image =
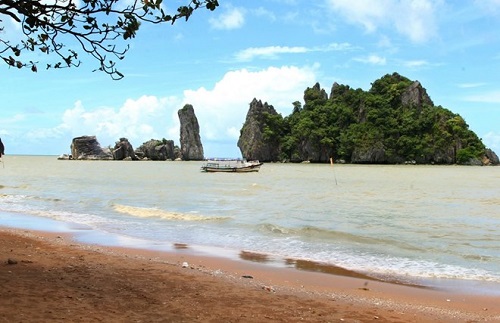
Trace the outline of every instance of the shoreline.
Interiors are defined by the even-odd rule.
[[[369,282],[377,282],[396,285],[401,285],[416,288],[438,290],[461,294],[487,295],[500,298],[500,284],[496,282],[453,279],[442,279],[422,278],[387,275],[382,276],[374,273],[355,271],[333,264],[322,263],[314,260],[295,258],[286,258],[247,249],[238,250],[211,246],[187,244],[181,241],[175,242],[163,242],[146,240],[98,231],[80,224],[70,223],[48,218],[40,218],[35,216],[5,212],[0,212],[4,217],[0,229],[7,228],[20,231],[27,230],[39,232],[43,235],[53,233],[66,236],[78,244],[143,252],[155,252],[169,254],[179,254],[208,259],[212,258],[226,261],[243,262],[249,265],[256,264],[274,269],[285,269],[345,277],[363,279]]]
[[[152,286],[160,285],[173,274],[180,275],[184,283],[194,281],[205,284],[208,280],[213,288],[206,291],[209,298],[215,300],[226,295],[230,289],[234,301],[246,308],[227,307],[217,302],[213,311],[230,320],[243,321],[255,321],[248,316],[259,311],[273,313],[275,320],[294,321],[294,316],[288,311],[277,313],[291,304],[300,304],[314,301],[314,313],[324,313],[320,316],[314,315],[308,320],[320,322],[357,316],[357,320],[365,321],[376,317],[378,321],[428,322],[437,321],[447,322],[500,320],[499,296],[473,294],[383,282],[338,268],[329,266],[322,273],[314,268],[318,264],[300,263],[302,267],[313,266],[309,270],[299,269],[296,265],[290,268],[266,265],[265,255],[242,251],[240,257],[245,258],[240,260],[193,253],[188,245],[174,244],[172,251],[168,251],[122,247],[113,247],[77,242],[74,233],[54,231],[50,232],[0,226],[0,238],[3,242],[3,256],[0,273],[0,282],[9,282],[15,270],[24,267],[28,269],[40,263],[49,263],[55,271],[67,268],[66,263],[54,265],[60,257],[70,262],[74,259],[86,259],[92,256],[103,269],[102,275],[108,275],[107,279],[114,280],[118,269],[131,271],[127,274],[141,276],[144,267],[150,267],[148,275],[167,275],[151,282]],[[179,311],[178,316],[189,321],[197,310],[188,305]],[[41,285],[50,288],[41,278],[48,270],[38,270],[34,286]],[[192,291],[183,296],[192,302],[200,298],[196,291]],[[9,252],[18,259],[16,265],[8,265]],[[113,299],[120,296],[120,292],[111,292],[101,297]],[[8,315],[8,309],[0,304],[0,314]],[[17,288],[11,284],[2,284],[10,289]],[[15,303],[16,296],[8,301]],[[252,307],[252,311],[247,312],[247,307]],[[304,314],[309,310],[303,310],[300,314]]]

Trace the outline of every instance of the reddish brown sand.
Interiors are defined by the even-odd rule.
[[[70,236],[0,228],[0,322],[479,322],[483,321],[500,322],[500,297],[460,294],[379,282],[360,277],[348,277],[337,274],[349,274],[333,268],[329,274],[286,268],[276,268],[257,263],[259,255],[245,254],[241,257],[254,261],[232,260],[194,256],[179,246],[179,252],[165,253],[140,250],[81,245],[73,242]],[[189,267],[182,267],[185,261]],[[307,267],[307,262],[299,265]]]

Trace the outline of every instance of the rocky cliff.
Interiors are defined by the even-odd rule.
[[[237,145],[244,157],[266,161],[319,162],[327,162],[332,158],[336,161],[352,163],[385,164],[412,163],[427,164],[498,165],[498,156],[486,147],[461,116],[443,107],[434,105],[426,90],[419,81],[413,81],[394,72],[374,81],[368,91],[334,83],[328,96],[318,83],[304,91],[304,107],[295,101],[292,114],[284,118],[276,114],[273,107],[253,99]]]
[[[482,163],[485,165],[500,165],[500,160],[496,153],[490,149],[486,149],[485,154],[483,158]]]
[[[239,139],[237,144],[243,157],[249,160],[258,160],[263,162],[276,161],[279,156],[279,134],[269,131],[276,116],[281,117],[275,110],[274,107],[254,98],[249,107],[245,122],[241,130]]]
[[[417,109],[421,110],[424,105],[433,106],[435,105],[427,93],[426,89],[422,87],[421,83],[418,81],[414,81],[401,95],[400,100],[401,98],[401,105],[404,106],[416,107]]]
[[[198,121],[194,112],[193,106],[187,103],[182,109],[178,110],[178,114],[180,122],[180,148],[183,161],[184,160],[204,160],[204,155],[203,148],[200,136],[200,133]]]
[[[112,152],[113,158],[115,160],[123,160],[127,159],[134,160],[138,160],[138,158],[135,153],[132,145],[128,140],[127,138],[120,138],[115,144],[114,148]]]
[[[112,154],[108,151],[103,150],[100,145],[95,136],[82,136],[73,138],[70,149],[71,153],[72,159],[82,160],[91,159],[113,159]]]
[[[165,140],[167,139],[160,140],[152,139],[142,144],[139,148],[136,149],[135,154],[144,159],[163,161],[168,160],[174,160],[176,157],[175,152],[175,148],[173,140]]]

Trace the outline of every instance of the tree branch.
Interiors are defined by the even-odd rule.
[[[7,50],[12,50],[16,56],[20,56],[23,52],[39,50],[47,54],[55,54],[60,60],[54,64],[48,64],[47,68],[55,68],[79,66],[78,52],[68,47],[69,54],[65,55],[62,50],[65,46],[59,39],[61,34],[68,35],[76,39],[82,50],[96,59],[100,66],[97,70],[103,71],[113,78],[123,78],[122,74],[117,71],[113,61],[107,62],[107,55],[111,54],[121,61],[129,48],[129,44],[125,45],[121,50],[116,47],[119,37],[126,41],[136,36],[142,22],[156,24],[168,22],[174,24],[177,19],[182,18],[188,19],[196,9],[203,8],[213,10],[219,5],[217,0],[190,0],[187,5],[178,7],[177,12],[172,15],[165,14],[161,6],[162,0],[136,0],[121,10],[117,0],[83,0],[81,7],[76,7],[72,0],[56,0],[51,4],[46,4],[41,0],[0,0],[0,15],[6,15],[21,23],[22,31],[26,38],[20,45],[13,45],[0,37],[0,56],[8,65],[20,68],[32,66],[32,70],[36,71],[36,66],[34,62],[25,63],[10,56],[2,56]],[[114,23],[108,23],[108,16],[112,19]]]

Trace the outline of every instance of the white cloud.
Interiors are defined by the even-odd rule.
[[[492,149],[495,153],[500,154],[500,133],[491,131],[481,137],[486,147]]]
[[[493,91],[491,92],[487,92],[479,94],[467,96],[463,99],[466,101],[472,102],[489,103],[500,103],[500,91]]]
[[[270,67],[266,69],[257,71],[251,71],[244,69],[233,71],[226,73],[220,81],[216,83],[212,89],[200,88],[196,90],[184,90],[184,103],[192,104],[200,125],[202,141],[207,154],[213,156],[225,156],[218,152],[212,152],[210,145],[217,142],[232,142],[235,148],[239,136],[239,132],[245,120],[249,107],[249,103],[255,98],[274,106],[276,110],[284,116],[289,114],[292,109],[292,102],[302,99],[304,90],[316,82],[316,67],[305,67],[284,66],[280,67]]]
[[[42,2],[40,3],[47,5],[55,5],[57,0],[42,0],[38,2]],[[81,8],[81,4],[82,5],[80,0],[71,0],[70,2],[74,4],[77,8]]]
[[[277,58],[279,54],[296,54],[312,52],[320,52],[341,51],[345,51],[355,49],[352,45],[348,43],[331,43],[324,46],[319,46],[310,48],[299,46],[292,47],[284,46],[254,47],[245,49],[236,53],[234,58],[238,61],[244,61],[242,62],[250,61],[257,57],[262,58],[272,59]]]
[[[276,58],[278,54],[300,53],[304,53],[308,51],[308,49],[304,47],[294,47],[271,46],[267,47],[248,48],[237,53],[235,58],[239,61],[249,61],[256,57],[265,58]]]
[[[22,39],[24,39],[24,35],[22,32],[22,25],[13,18],[9,16],[5,16],[5,18],[2,18],[0,26],[4,27],[2,31],[2,40],[7,42],[11,42],[11,46],[21,42]],[[0,50],[4,48],[6,46],[1,46]]]
[[[354,0],[325,0],[327,7],[336,14],[340,14],[349,22],[356,25],[360,25],[369,33],[373,33],[380,29],[385,29],[390,30],[394,28],[401,34],[404,35],[414,42],[424,42],[435,36],[437,32],[436,16],[436,11],[441,5],[441,1],[419,0],[380,0],[376,1]]]
[[[411,1],[401,1],[400,4],[399,13],[395,15],[394,23],[398,31],[404,35],[408,36],[414,42],[424,42],[435,36],[437,32],[437,28],[435,16],[436,6],[435,2],[423,0],[415,0]]]
[[[102,107],[87,111],[84,107],[81,101],[76,102],[74,107],[65,111],[62,118],[62,124],[57,127],[59,129],[65,129],[73,137],[84,135],[96,135],[98,140],[103,146],[111,145],[121,137],[126,137],[135,147],[152,138],[159,139],[167,137],[168,127],[175,123],[171,116],[171,112],[179,108],[179,101],[174,98],[158,98],[154,96],[143,96],[135,100],[133,99],[127,99],[121,107],[117,109],[110,107]]]
[[[25,135],[25,136],[29,141],[34,142],[43,142],[48,139],[60,138],[61,137],[66,133],[67,129],[63,126],[58,126],[60,127],[50,128],[38,128],[30,129]]]
[[[239,157],[239,151],[236,145],[242,125],[245,121],[250,102],[255,98],[274,106],[276,110],[284,116],[290,114],[293,108],[292,102],[302,99],[304,90],[316,83],[318,66],[297,67],[293,66],[283,66],[254,71],[244,69],[227,72],[213,87],[208,89],[203,87],[197,89],[185,90],[180,96],[164,98],[153,96],[143,96],[136,99],[127,99],[120,107],[104,107],[86,108],[83,102],[77,101],[72,108],[65,110],[60,124],[52,128],[31,129],[24,137],[31,142],[62,142],[63,147],[69,147],[71,138],[84,135],[95,135],[103,148],[113,144],[121,137],[127,137],[135,149],[148,139],[170,139],[179,145],[179,122],[177,111],[186,104],[193,105],[200,127],[200,133],[206,156]],[[58,149],[55,153],[67,152],[65,148],[63,152]]]
[[[460,88],[474,88],[481,87],[487,84],[485,83],[464,83],[456,85]]]
[[[0,125],[5,125],[12,124],[24,121],[27,117],[26,114],[20,113],[18,114],[16,114],[11,117],[6,118],[2,118],[0,121]]]
[[[260,17],[266,17],[271,21],[276,21],[276,17],[274,13],[262,7],[260,7],[252,11],[252,13],[257,16]]]
[[[388,16],[390,1],[384,0],[375,1],[353,0],[327,0],[326,2],[328,7],[332,10],[344,16],[350,23],[360,24],[369,32],[374,32],[377,28]]]
[[[325,46],[321,47],[315,47],[311,50],[314,51],[322,52],[337,51],[346,51],[355,49],[357,48],[351,45],[352,44],[347,43],[343,42],[345,43],[331,43]]]
[[[212,28],[222,30],[229,30],[241,28],[245,22],[244,12],[245,13],[244,9],[240,8],[230,7],[217,17],[208,19]]]
[[[378,56],[379,55],[370,55],[367,57],[360,58],[356,58],[353,60],[360,62],[368,64],[377,65],[386,65],[386,58]]]
[[[403,65],[409,68],[416,68],[426,66],[430,64],[425,60],[411,60],[403,62]]]

